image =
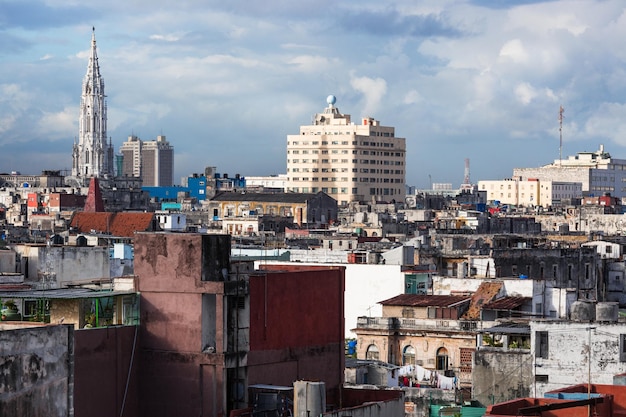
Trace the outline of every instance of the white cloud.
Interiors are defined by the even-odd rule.
[[[371,78],[363,76],[365,77],[355,77],[351,78],[350,83],[353,88],[363,94],[364,97],[363,116],[368,116],[376,114],[377,111],[381,104],[381,102],[387,91],[387,84],[385,80],[381,78]]]
[[[528,105],[538,94],[535,89],[528,83],[520,83],[515,89],[515,94],[519,102],[520,102],[524,105]]]
[[[78,122],[79,109],[76,107],[65,107],[62,111],[53,113],[51,112],[44,112],[37,125],[37,130],[39,134],[52,140],[72,138],[77,135],[78,129]]]
[[[526,63],[528,60],[528,54],[521,40],[517,39],[513,39],[505,43],[500,50],[499,55],[502,58],[509,59],[515,63]]]

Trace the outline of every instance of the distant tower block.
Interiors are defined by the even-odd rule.
[[[465,163],[464,180],[461,186],[461,191],[470,191],[473,189],[473,185],[471,184],[470,175],[470,160],[469,158],[465,158]]]

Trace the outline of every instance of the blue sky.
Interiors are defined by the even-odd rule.
[[[286,172],[286,135],[295,133],[326,105],[325,98],[334,93],[339,110],[357,119],[367,115],[396,128],[396,136],[407,138],[407,184],[425,186],[430,182],[462,183],[465,157],[471,160],[471,180],[509,178],[514,167],[540,166],[559,158],[559,106],[564,106],[563,155],[596,150],[601,143],[615,157],[626,159],[626,50],[621,46],[626,36],[626,4],[622,1],[462,1],[458,0],[404,1],[315,1],[269,0],[264,2],[187,0],[178,1],[142,0],[110,0],[105,3],[70,0],[4,0],[0,2],[0,173],[15,170],[34,175],[45,169],[70,169],[72,144],[77,134],[81,84],[86,71],[92,29],[95,25],[99,60],[108,99],[108,134],[117,150],[131,133],[147,141],[165,134],[175,149],[175,180],[211,165],[228,174],[266,175]]]

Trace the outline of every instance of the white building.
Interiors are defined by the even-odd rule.
[[[613,376],[626,373],[626,323],[617,321],[617,309],[615,309],[615,320],[607,321],[574,322],[557,320],[545,321],[531,321],[531,342],[532,368],[534,372],[534,386],[530,388],[535,397],[542,397],[545,392],[580,383],[603,384],[613,384]]]
[[[251,189],[257,189],[262,191],[267,190],[274,190],[278,191],[283,192],[285,191],[288,178],[286,174],[278,174],[280,175],[262,176],[245,176],[246,184],[246,188]]]
[[[187,227],[186,222],[186,216],[184,213],[180,213],[176,212],[172,213],[163,211],[160,211],[155,213],[161,229],[167,231],[185,231]]]
[[[98,177],[105,177],[112,176],[114,168],[113,161],[114,153],[112,144],[107,142],[107,106],[105,100],[104,82],[101,76],[96,50],[95,29],[92,33],[91,50],[87,71],[83,81],[80,108],[78,142],[73,145],[73,155],[72,176],[84,180],[93,176]]]
[[[594,152],[580,152],[563,160],[556,160],[551,164],[536,168],[514,168],[513,177],[520,177],[524,180],[535,178],[541,181],[580,182],[584,196],[602,196],[608,193],[623,200],[626,195],[626,159],[620,159],[612,158],[610,154],[604,151],[604,146],[600,145],[599,150]]]
[[[523,179],[520,177],[513,177],[512,179],[500,180],[487,180],[479,181],[478,185],[478,189],[487,192],[487,201],[490,202],[498,201],[502,204],[521,206],[539,206],[548,207],[561,204],[561,201],[582,198],[582,182],[569,182],[546,180],[539,180],[535,178]]]
[[[403,202],[405,198],[406,152],[406,139],[395,137],[395,129],[391,127],[381,126],[378,120],[368,117],[362,118],[360,124],[354,124],[349,115],[340,113],[334,105],[337,99],[333,96],[329,96],[327,100],[328,106],[322,113],[316,114],[312,124],[300,126],[300,134],[288,135],[287,152],[287,189],[294,192],[311,193],[324,192],[336,199],[339,205],[345,205],[353,201],[364,201],[379,200]]]

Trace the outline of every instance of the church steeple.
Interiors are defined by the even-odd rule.
[[[112,148],[112,144],[107,143],[107,108],[105,98],[104,81],[100,73],[100,69],[98,60],[95,33],[95,28],[92,28],[91,50],[86,74],[83,81],[81,99],[79,121],[79,132],[78,141],[73,148],[73,158],[72,175],[83,179],[91,177],[107,177],[113,174]]]

